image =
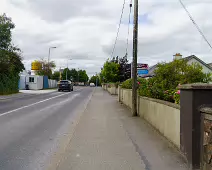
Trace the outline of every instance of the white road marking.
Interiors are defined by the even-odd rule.
[[[53,107],[60,105],[64,103],[72,101],[75,97],[79,95],[80,94],[75,94],[65,100],[62,101],[52,105],[50,105],[38,111],[40,112]]]
[[[40,103],[42,103],[49,100],[59,97],[69,94],[71,93],[66,93],[64,94],[63,94],[49,98],[35,103],[25,106],[12,110],[4,113],[0,114],[0,116],[3,116],[16,111],[26,108],[36,105]]]

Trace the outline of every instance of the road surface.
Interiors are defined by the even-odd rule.
[[[51,164],[51,157],[57,150],[60,143],[60,139],[66,134],[70,127],[71,122],[75,119],[76,115],[80,114],[81,108],[85,106],[92,94],[94,88],[84,87],[76,87],[73,92],[54,92],[47,94],[31,95],[18,98],[4,100],[0,100],[0,170],[41,170],[46,168],[48,163]]]

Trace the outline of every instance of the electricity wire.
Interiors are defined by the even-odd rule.
[[[130,27],[131,19],[132,5],[132,0],[131,1],[129,7],[130,7],[129,16],[128,29],[127,41],[126,50],[126,57],[128,55],[128,51],[129,41]]]
[[[124,0],[121,13],[119,24],[116,37],[115,41],[111,55],[111,59],[112,58],[115,50],[118,38],[119,34],[122,21],[124,10],[126,2],[126,0]]]
[[[209,46],[212,50],[212,46],[204,34],[201,30],[197,23],[195,21],[192,16],[189,12],[186,7],[182,1],[183,0],[179,0],[180,3],[184,9],[187,13],[190,19],[193,23],[194,25],[197,29],[200,34]]]

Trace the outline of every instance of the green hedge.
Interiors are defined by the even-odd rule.
[[[179,104],[179,98],[180,92],[176,89],[174,89],[163,91],[154,80],[155,79],[151,79],[145,80],[147,79],[138,78],[138,94],[141,96],[158,99],[167,101]],[[129,79],[122,83],[122,88],[128,89],[132,89],[132,79]]]
[[[16,93],[19,91],[18,86],[19,80],[19,76],[11,75],[0,74],[0,95],[4,95]]]
[[[129,80],[124,81],[121,86],[123,88],[128,89],[132,89],[132,79],[127,79]],[[146,80],[141,78],[137,78],[139,79],[136,81],[138,81],[138,85],[141,84],[145,84],[146,82]]]

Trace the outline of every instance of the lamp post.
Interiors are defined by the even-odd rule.
[[[54,49],[58,47],[49,47],[48,62],[48,73],[50,69],[49,68],[50,59],[51,49]]]
[[[68,69],[68,61],[73,59],[67,59],[67,65],[66,76],[66,80],[68,80],[67,76],[69,75],[67,75]]]

